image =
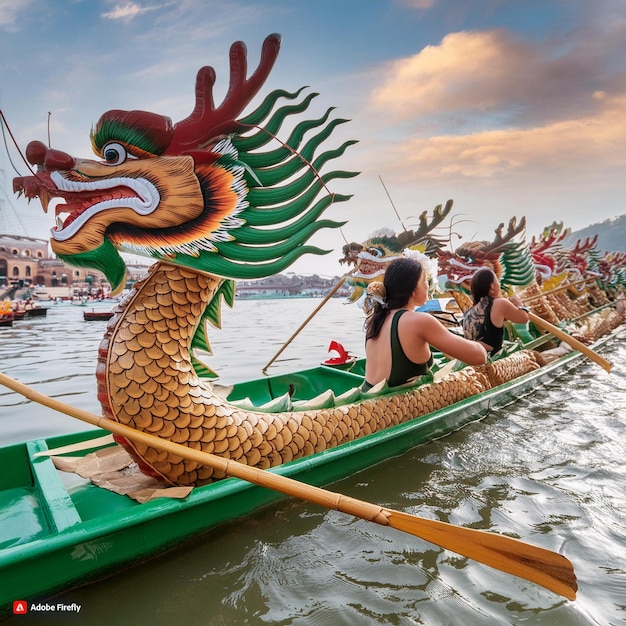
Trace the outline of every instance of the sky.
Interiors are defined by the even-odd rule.
[[[347,270],[338,263],[345,242],[362,242],[381,227],[397,231],[416,227],[419,215],[453,198],[455,222],[452,246],[469,239],[491,240],[499,223],[526,216],[528,240],[555,220],[574,230],[624,214],[626,173],[626,3],[622,0],[95,0],[0,0],[0,106],[22,151],[35,138],[48,144],[48,124],[51,146],[81,158],[93,157],[88,134],[102,113],[113,108],[149,110],[181,121],[193,109],[195,76],[201,65],[212,65],[217,72],[216,101],[220,102],[229,83],[228,49],[235,40],[247,43],[249,68],[256,68],[263,39],[272,32],[282,35],[281,50],[273,72],[250,109],[274,88],[293,90],[306,85],[319,94],[307,118],[336,106],[334,115],[352,120],[339,128],[334,146],[347,139],[358,140],[334,166],[361,174],[330,186],[334,192],[353,194],[350,201],[333,205],[326,213],[327,218],[348,222],[339,230],[323,230],[311,242],[332,252],[322,257],[306,256],[289,269],[333,277]],[[53,215],[44,215],[37,200],[28,204],[12,195],[13,162],[22,176],[27,172],[13,148],[10,162],[3,147],[0,151],[0,231],[47,238]]]

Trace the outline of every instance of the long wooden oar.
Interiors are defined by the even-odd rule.
[[[349,275],[355,272],[357,268],[355,267],[343,275],[327,295],[314,310],[284,344],[279,350],[265,366],[262,370],[262,373],[265,374],[267,370],[278,357],[319,311],[337,291],[343,284]]]
[[[577,584],[572,564],[565,556],[509,537],[432,520],[389,509],[297,481],[293,479],[174,443],[71,406],[49,397],[0,372],[0,383],[33,401],[134,441],[139,442],[215,469],[231,476],[328,508],[333,509],[406,532],[507,573],[520,577],[542,586],[571,600],[575,599]]]
[[[580,352],[607,371],[610,372],[611,368],[611,363],[584,344],[567,333],[533,313],[528,311],[529,319],[537,326],[545,330],[559,339],[565,342],[574,349]]]

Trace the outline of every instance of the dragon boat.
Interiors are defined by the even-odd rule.
[[[305,243],[318,229],[338,227],[340,223],[319,218],[329,206],[350,198],[327,190],[331,180],[354,176],[346,171],[321,172],[327,162],[342,155],[352,142],[316,154],[342,120],[330,119],[330,110],[317,119],[298,122],[285,142],[275,138],[289,116],[306,112],[312,97],[280,90],[270,93],[255,111],[238,119],[263,84],[278,54],[279,38],[271,35],[264,43],[258,68],[247,78],[246,48],[239,42],[232,46],[230,87],[223,103],[216,109],[211,95],[216,72],[207,66],[197,74],[195,107],[189,118],[177,123],[150,112],[113,110],[104,114],[92,130],[92,143],[99,160],[78,159],[34,140],[25,152],[36,172],[14,180],[15,191],[40,199],[46,212],[50,198],[61,198],[51,239],[53,251],[68,263],[102,269],[117,294],[125,285],[125,266],[120,251],[146,255],[156,262],[115,309],[98,351],[96,377],[102,417],[73,412],[2,374],[0,382],[31,398],[101,427],[82,433],[36,440],[1,448],[0,507],[0,605],[5,613],[16,599],[40,600],[138,563],[278,499],[271,476],[296,479],[306,486],[327,484],[459,428],[532,391],[540,379],[557,375],[578,363],[585,350],[560,349],[556,341],[565,326],[573,342],[595,352],[622,332],[623,316],[614,305],[624,274],[598,271],[621,265],[596,255],[593,243],[577,250],[577,265],[557,246],[560,234],[555,226],[530,245],[518,240],[525,223],[511,220],[507,234],[498,227],[495,240],[449,251],[434,232],[450,214],[452,202],[422,215],[418,231],[381,235],[343,250],[356,300],[370,280],[381,280],[385,263],[398,255],[416,252],[436,261],[438,284],[450,292],[461,311],[467,304],[467,279],[480,265],[496,268],[503,284],[517,289],[537,316],[529,327],[510,327],[505,349],[483,367],[466,367],[436,353],[432,373],[400,387],[389,388],[384,381],[365,393],[362,389],[364,362],[353,358],[344,370],[329,364],[299,372],[258,378],[224,390],[214,383],[216,375],[198,356],[210,351],[206,323],[219,327],[221,303],[234,304],[235,279],[260,278],[282,271],[303,254],[324,252]],[[72,468],[81,463],[105,465],[113,456],[122,468],[133,467],[152,484],[132,496],[106,488],[100,480],[77,477]],[[534,258],[551,246],[558,252],[549,273]],[[393,525],[394,514],[379,508],[366,518]],[[550,587],[571,598],[576,586],[571,581]],[[242,479],[239,468],[250,468],[259,485]]]
[[[113,311],[105,310],[95,310],[93,307],[92,310],[83,312],[83,317],[84,321],[107,321],[111,319],[114,315]]]

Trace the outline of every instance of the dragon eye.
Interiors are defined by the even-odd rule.
[[[107,164],[114,165],[119,165],[125,162],[128,156],[126,149],[119,143],[110,143],[105,146],[102,153]]]

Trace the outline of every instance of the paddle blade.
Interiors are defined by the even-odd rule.
[[[572,600],[576,598],[577,584],[572,563],[563,555],[508,537],[484,531],[461,527],[439,521],[427,519],[396,511],[385,509],[391,527],[414,535],[447,549],[502,571],[528,580]]]

